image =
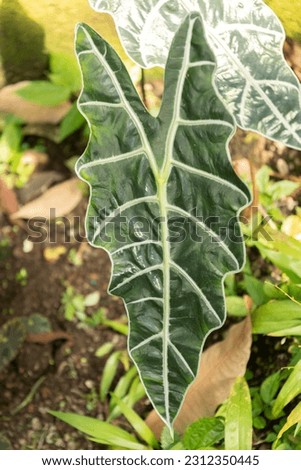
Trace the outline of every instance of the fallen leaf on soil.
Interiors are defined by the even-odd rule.
[[[40,123],[56,124],[60,122],[67,113],[71,107],[71,103],[67,102],[56,106],[41,106],[28,101],[17,95],[16,92],[27,86],[31,82],[25,81],[12,85],[8,85],[0,90],[0,112],[12,114],[19,117],[28,123]]]
[[[26,204],[30,201],[39,197],[55,183],[58,183],[64,180],[64,176],[60,173],[56,171],[42,171],[33,174],[28,181],[23,187],[18,190],[18,198],[21,204]]]
[[[69,334],[63,331],[52,331],[54,332],[36,333],[32,334],[28,334],[26,337],[26,341],[31,343],[46,344],[53,342],[53,341],[65,339],[68,340],[68,344],[72,342],[72,336]]]
[[[77,178],[72,178],[49,189],[40,197],[32,201],[25,205],[11,216],[13,220],[17,219],[44,218],[48,219],[57,217],[61,217],[68,214],[78,205],[82,198],[82,193],[79,186],[79,182]]]
[[[44,249],[43,254],[45,260],[51,263],[52,263],[56,262],[59,258],[67,252],[67,248],[64,246],[57,246],[53,247],[48,247]]]
[[[243,376],[245,373],[250,354],[252,338],[250,317],[248,317],[238,324],[231,327],[226,338],[210,347],[203,353],[199,372],[196,379],[189,389],[179,414],[175,422],[175,430],[182,435],[188,425],[203,417],[213,416],[218,406],[228,398],[233,384],[238,376]],[[146,423],[152,430],[158,439],[159,438],[164,426],[163,422],[155,411],[153,410],[146,419]]]
[[[7,187],[6,183],[2,180],[0,178],[0,210],[8,214],[12,214],[16,212],[19,208],[17,198],[15,192],[11,189]]]

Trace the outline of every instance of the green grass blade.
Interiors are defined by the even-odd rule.
[[[150,447],[154,449],[158,449],[159,447],[157,440],[155,436],[149,427],[148,427],[140,416],[122,400],[118,397],[116,395],[112,394],[123,415],[124,415],[129,422],[137,433]]]
[[[116,401],[114,397],[123,398],[126,394],[133,380],[137,375],[137,370],[135,366],[132,366],[128,371],[128,372],[121,377],[116,387],[115,386],[114,394],[110,402],[110,411],[114,410],[113,409],[116,405]]]
[[[63,421],[83,433],[86,434],[89,439],[102,444],[121,447],[129,449],[141,449],[141,446],[134,436],[118,427],[94,418],[78,415],[79,414],[52,411],[48,411],[51,415]],[[142,448],[146,448],[143,445]]]
[[[103,402],[110,389],[112,383],[116,374],[119,361],[121,354],[120,350],[115,352],[109,357],[104,367],[101,381],[100,386],[100,400]]]
[[[296,365],[288,378],[281,389],[277,397],[273,407],[272,412],[275,418],[279,416],[286,405],[292,401],[295,397],[301,393],[301,359]]]

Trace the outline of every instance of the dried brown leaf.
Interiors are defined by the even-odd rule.
[[[15,93],[26,86],[31,82],[25,81],[12,85],[8,85],[0,90],[0,112],[5,113],[13,114],[28,123],[51,124],[58,124],[68,112],[71,107],[71,103],[67,102],[56,106],[49,107],[36,104],[26,100]]]
[[[44,218],[48,219],[52,217],[61,217],[70,213],[78,204],[82,198],[82,193],[79,186],[79,182],[77,178],[73,178],[57,185],[49,189],[40,197],[32,201],[25,205],[10,217],[14,220],[17,219]]]
[[[19,207],[16,195],[14,190],[9,188],[8,187],[4,181],[0,179],[0,210],[8,214],[12,214],[17,211]]]
[[[210,347],[203,353],[199,372],[196,379],[188,390],[183,405],[175,422],[175,429],[178,433],[182,434],[189,424],[203,417],[213,416],[218,406],[228,398],[231,388],[237,377],[245,374],[247,364],[250,355],[252,338],[251,323],[249,316],[246,319],[230,328],[226,338]],[[158,438],[160,437],[164,424],[156,412],[153,410],[146,419],[146,423],[153,431]]]

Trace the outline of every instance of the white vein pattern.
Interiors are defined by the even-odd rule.
[[[191,369],[189,365],[181,353],[175,345],[170,341],[169,340],[169,344],[186,368],[192,376],[193,378],[197,377],[195,375]]]
[[[162,332],[158,332],[160,333],[155,334],[144,340],[137,345],[132,348],[131,349],[130,351],[131,353],[136,350],[144,346],[150,342],[155,339],[162,338]]]
[[[150,272],[158,270],[162,270],[163,267],[162,264],[158,264],[158,265],[151,266],[142,270],[140,270],[131,276],[127,278],[115,287],[112,289],[110,289],[110,292],[112,292],[127,284],[131,282],[135,279],[149,273]]]
[[[122,89],[114,73],[110,68],[107,63],[105,59],[95,46],[89,34],[85,30],[86,37],[90,45],[92,50],[108,74],[112,81],[118,94],[120,99],[132,120],[140,136],[141,141],[147,152],[150,163],[152,169],[154,174],[157,174],[158,170],[156,160],[149,142],[142,125],[124,94]]]
[[[213,238],[214,238],[219,245],[227,254],[227,255],[233,259],[235,263],[236,269],[239,269],[238,261],[234,255],[218,234],[217,234],[212,230],[203,222],[193,215],[177,206],[171,205],[167,205],[168,210],[182,215],[187,218],[191,220]]]
[[[218,36],[213,28],[208,28],[208,34],[212,39],[213,43],[218,44],[219,48],[225,51],[229,61],[236,66],[238,71],[245,81],[245,87],[251,87],[255,89],[255,90],[269,109],[271,110],[273,114],[285,128],[290,136],[291,135],[301,146],[301,138],[288,121],[281,113],[274,103],[264,91],[258,82],[251,74],[248,70],[242,63],[229,46]],[[299,93],[299,104],[300,102],[300,85],[299,88],[296,82],[296,92]],[[242,127],[247,127],[244,123],[244,118],[241,121]],[[244,87],[243,92],[244,94],[245,89]]]
[[[161,241],[153,240],[142,240],[144,241],[140,241],[124,245],[115,250],[110,252],[111,255],[113,256],[123,251],[137,247],[141,247],[140,246],[152,244],[153,245],[157,245],[161,247],[162,247],[162,243]]]
[[[123,108],[139,134],[141,142],[141,147],[126,153],[88,162],[78,165],[79,171],[85,168],[91,168],[138,157],[140,154],[147,157],[157,185],[157,194],[131,200],[113,209],[96,228],[93,235],[93,244],[100,234],[113,219],[126,210],[140,204],[157,204],[159,211],[161,226],[161,240],[142,240],[125,244],[110,252],[111,260],[115,256],[132,249],[149,245],[159,246],[162,250],[162,263],[139,269],[110,290],[112,293],[127,285],[135,285],[134,281],[155,271],[161,271],[163,275],[163,290],[162,297],[151,296],[152,290],[148,297],[133,300],[125,304],[131,306],[153,301],[158,303],[158,308],[162,309],[162,331],[147,338],[132,348],[131,353],[148,344],[153,340],[162,339],[162,377],[166,423],[171,427],[169,377],[168,356],[171,349],[192,378],[196,376],[180,351],[171,341],[170,328],[171,302],[170,302],[171,272],[176,272],[178,276],[184,279],[199,298],[202,305],[207,307],[219,326],[221,322],[220,317],[200,287],[184,269],[172,259],[170,238],[168,222],[170,211],[183,215],[191,220],[209,234],[235,263],[235,268],[239,267],[238,261],[228,247],[218,235],[196,217],[179,207],[169,203],[167,190],[170,175],[172,168],[176,167],[201,177],[205,177],[243,195],[247,201],[247,196],[236,186],[222,178],[197,169],[173,159],[174,146],[179,126],[225,126],[233,130],[233,125],[225,120],[212,119],[186,120],[180,117],[183,89],[189,68],[194,67],[204,67],[215,64],[209,60],[190,62],[190,46],[195,20],[190,23],[183,54],[182,65],[176,87],[174,105],[168,125],[165,149],[164,161],[161,168],[159,168],[145,129],[139,118],[127,99],[118,80],[117,75],[112,71],[102,55],[97,49],[87,31],[85,33],[91,48],[88,52],[95,54],[110,78],[121,102],[113,106],[107,106],[106,102],[89,101],[80,105],[84,113],[88,106],[95,107],[107,107],[108,112],[114,112],[114,108]],[[222,279],[224,273],[219,271]]]
[[[125,210],[132,207],[142,203],[154,203],[158,204],[158,201],[155,196],[148,196],[130,201],[120,206],[119,206],[106,217],[101,224],[100,223],[95,231],[95,234],[93,238],[93,242],[94,244],[97,237],[98,237],[101,232],[105,229],[108,223],[112,222],[112,220],[122,213]]]
[[[145,297],[129,302],[127,302],[127,305],[138,304],[138,303],[142,303],[150,301],[158,301],[163,302],[163,298],[157,297]]]
[[[129,159],[133,157],[145,155],[145,149],[141,148],[136,150],[107,158],[101,159],[103,158],[101,158],[82,164],[79,166],[80,170],[87,168],[104,165],[106,164],[118,162],[120,161]]]
[[[123,105],[120,103],[113,103],[97,101],[85,101],[87,102],[83,102],[79,103],[80,107],[87,107],[85,106],[92,107],[103,107],[114,108],[118,108],[125,109]],[[92,53],[94,52],[92,51],[91,51]]]
[[[294,116],[301,111],[301,90],[297,79],[284,60],[282,49],[285,34],[278,18],[263,0],[201,0],[197,1],[181,0],[173,0],[175,9],[171,14],[168,10],[169,0],[160,0],[156,2],[141,0],[120,0],[117,9],[113,2],[109,3],[99,1],[89,0],[92,7],[98,11],[108,11],[113,14],[122,40],[130,56],[143,67],[164,66],[170,44],[178,27],[188,13],[199,10],[206,25],[207,37],[217,59],[217,86],[224,100],[231,108],[240,127],[259,132],[268,137],[282,142],[294,148],[301,149],[301,128],[294,124]],[[256,112],[251,98],[242,104],[241,99],[246,81],[258,94],[269,118],[265,124],[259,116],[256,120]],[[262,86],[267,80],[279,93],[279,101],[285,100],[289,88],[296,105],[292,111],[282,111],[278,104],[272,101]],[[247,103],[254,116],[249,125],[241,111],[241,103],[245,110]],[[252,71],[257,58],[258,65],[261,69],[262,80],[257,80]],[[241,78],[241,85],[235,80],[231,84],[228,80],[233,71],[233,66]],[[269,66],[265,67],[263,57],[269,56],[275,64],[274,70]],[[251,65],[245,62],[251,46],[254,57]],[[272,73],[277,78],[279,70],[282,76],[287,74],[288,80],[273,80]],[[270,122],[273,119],[280,122],[283,127],[275,125],[271,129]],[[240,40],[248,42],[248,47],[239,48]],[[164,30],[155,27],[161,20]],[[166,47],[159,47],[163,42]]]
[[[228,127],[232,130],[233,130],[233,126],[234,125],[229,122],[221,120],[211,119],[206,120],[202,119],[198,120],[190,120],[178,118],[177,123],[180,126],[204,126],[219,125]]]
[[[183,269],[177,264],[171,261],[170,265],[171,269],[179,273],[182,277],[186,279],[193,289],[204,302],[208,308],[213,314],[218,321],[219,324],[221,324],[221,321],[214,308],[208,299],[200,288],[187,272]]]
[[[232,190],[241,194],[245,199],[246,203],[249,201],[248,198],[244,192],[236,186],[227,180],[224,179],[219,176],[209,173],[203,170],[198,169],[186,164],[176,160],[172,160],[172,162],[173,166],[184,170],[192,174],[198,175],[198,176],[207,178],[208,179],[218,183],[232,189]]]

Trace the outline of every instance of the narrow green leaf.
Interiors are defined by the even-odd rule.
[[[119,321],[113,320],[104,319],[102,322],[102,324],[112,329],[117,332],[126,336],[128,335],[128,325],[124,324]]]
[[[140,445],[135,437],[119,427],[101,421],[94,418],[78,415],[79,414],[52,411],[48,411],[51,415],[63,421],[81,432],[85,433],[89,439],[102,444],[136,450],[137,449],[145,449],[145,446]]]
[[[135,403],[145,396],[145,389],[143,385],[140,380],[140,377],[136,377],[133,382],[131,386],[128,394],[126,398],[126,403],[130,406],[134,406]]]
[[[277,441],[281,438],[286,431],[293,426],[301,422],[301,401],[292,411],[287,418],[286,422],[279,432],[277,437]]]
[[[137,375],[137,370],[135,366],[132,366],[127,372],[127,373],[122,376],[116,386],[114,392],[110,401],[110,403],[109,407],[111,411],[116,405],[116,401],[113,397],[123,398],[126,394],[133,380]]]
[[[128,393],[123,399],[124,403],[125,403],[131,408],[141,399],[145,397],[146,393],[145,394],[145,389],[142,383],[141,382],[139,377],[135,377],[130,387],[130,389]],[[116,418],[116,417],[120,416],[121,412],[120,408],[116,405],[112,410],[108,418],[109,421]]]
[[[129,349],[151,400],[167,425],[171,427],[188,387],[195,377],[198,369],[200,351],[209,332],[221,326],[225,318],[225,303],[222,283],[226,273],[239,270],[244,262],[243,239],[238,226],[237,214],[249,201],[249,191],[235,173],[230,163],[228,143],[234,129],[232,118],[220,101],[212,80],[214,69],[214,57],[206,42],[201,21],[195,14],[187,18],[175,36],[165,74],[165,91],[160,112],[156,119],[147,112],[134,87],[123,64],[110,46],[85,24],[78,27],[76,47],[83,74],[84,88],[79,100],[79,108],[89,123],[91,132],[88,148],[77,164],[77,171],[81,178],[90,183],[91,197],[86,226],[88,239],[93,246],[104,248],[110,253],[113,269],[109,292],[124,298],[130,322]],[[216,215],[214,224],[210,225],[211,215]],[[228,234],[221,235],[226,226]]]
[[[158,449],[159,447],[156,437],[140,416],[121,399],[112,393],[112,396],[121,410],[122,413],[129,422],[133,428],[140,437],[142,439],[153,449]]]
[[[301,306],[290,300],[271,301],[257,308],[252,314],[252,325],[253,333],[267,334],[273,336],[288,336],[301,335]]]
[[[128,450],[126,449],[133,450],[146,450],[150,449],[146,446],[142,444],[137,441],[135,443],[119,440],[120,444],[116,445],[108,443],[105,444],[109,445],[109,450]],[[101,439],[93,438],[89,438],[89,440],[93,442],[102,444],[104,443]]]
[[[120,351],[113,352],[106,362],[105,366],[104,367],[102,376],[100,384],[100,397],[101,401],[104,401],[106,396],[108,393],[110,389],[112,383],[115,377],[117,370],[121,353]]]
[[[265,379],[261,385],[260,390],[260,395],[263,401],[267,404],[271,404],[272,401],[276,395],[280,386],[281,380],[281,375],[279,371],[276,372]]]
[[[131,58],[143,67],[165,66],[173,36],[180,24],[189,12],[199,11],[204,19],[208,41],[214,52],[217,62],[216,84],[225,102],[232,111],[239,126],[245,129],[254,130],[263,134],[272,139],[279,140],[288,145],[300,149],[301,145],[301,128],[300,89],[299,82],[283,58],[283,45],[285,38],[283,28],[275,14],[267,6],[263,0],[184,0],[163,1],[127,0],[112,1],[104,0],[89,0],[92,7],[99,11],[110,12],[113,16],[120,36],[124,46]]]
[[[23,98],[34,103],[45,106],[55,106],[62,103],[67,101],[69,97],[70,93],[68,89],[63,86],[54,84],[50,82],[46,81],[32,81],[25,87],[17,91],[17,94]]]
[[[74,103],[62,121],[60,125],[59,132],[59,139],[61,143],[64,139],[65,139],[71,135],[83,126],[85,122],[85,120],[83,117],[79,112],[77,108],[77,104],[75,103]]]
[[[224,437],[224,420],[220,417],[210,417],[208,418],[203,418],[189,426],[186,430],[183,437],[183,445],[186,450],[199,450],[209,448],[220,442]]]
[[[114,347],[114,344],[111,342],[106,342],[96,350],[95,355],[96,357],[100,358],[110,353]]]
[[[248,450],[252,449],[252,415],[251,400],[249,390],[247,383],[243,377],[239,377],[233,386],[225,411],[225,450]]]
[[[278,417],[281,413],[284,407],[289,403],[296,397],[301,393],[301,359],[296,365],[288,378],[282,387],[276,399],[272,409],[272,412],[275,417]]]

